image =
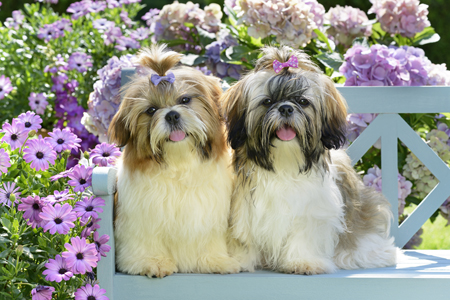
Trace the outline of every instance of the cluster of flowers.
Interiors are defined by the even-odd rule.
[[[297,48],[306,46],[313,37],[313,30],[322,26],[325,12],[324,7],[315,0],[271,0],[267,1],[259,0],[242,0],[231,6],[238,18],[238,24],[245,24],[248,28],[249,35],[256,38],[264,38],[270,35],[274,35],[279,43],[289,45]]]
[[[119,58],[115,57],[115,56],[108,60],[107,64],[97,72],[100,78],[99,80],[94,83],[94,90],[90,95],[88,105],[89,108],[87,113],[85,112],[81,122],[88,131],[98,136],[101,142],[106,142],[107,138],[106,134],[110,123],[115,113],[117,112],[121,102],[120,92],[121,82],[121,72],[122,68],[133,67],[136,65],[131,60],[135,57],[132,55],[126,55]]]
[[[412,183],[399,173],[398,174],[398,214],[399,216],[403,214],[405,205],[406,204],[405,200],[407,196],[411,194]],[[363,176],[363,181],[366,186],[370,186],[374,187],[377,192],[382,192],[382,173],[380,168],[376,165],[372,168],[368,169],[367,173]]]
[[[25,17],[20,10],[16,10],[12,12],[12,17],[9,17],[5,19],[4,26],[7,28],[12,28],[16,30],[18,30],[20,26],[23,26]]]
[[[430,26],[430,23],[427,17],[428,13],[428,5],[424,4],[420,4],[420,0],[371,0],[373,6],[369,9],[368,13],[375,13],[378,21],[379,21],[382,29],[391,34],[399,34],[406,37],[412,38],[417,33],[421,32],[426,27]]]
[[[450,71],[446,70],[445,65],[437,66],[431,63],[425,55],[423,50],[419,48],[406,46],[398,47],[374,44],[369,49],[361,45],[357,45],[349,49],[344,56],[345,61],[341,66],[339,70],[346,78],[345,86],[416,86],[442,84],[450,85]]]
[[[50,41],[52,39],[56,39],[60,37],[64,37],[65,31],[70,32],[72,31],[72,24],[70,20],[66,19],[62,19],[50,24],[45,24],[44,27],[40,28],[38,31],[37,37],[41,39],[44,39],[46,43]]]
[[[47,281],[56,282],[67,281],[75,274],[85,274],[97,266],[97,262],[110,250],[110,246],[106,245],[109,239],[107,235],[100,236],[95,230],[99,228],[98,222],[100,221],[98,214],[103,211],[101,207],[105,205],[104,200],[93,196],[89,189],[91,185],[93,168],[87,160],[84,165],[79,164],[70,169],[51,177],[52,182],[67,176],[70,180],[67,183],[70,187],[62,191],[55,190],[53,194],[43,197],[36,195],[30,195],[21,198],[21,193],[15,182],[5,182],[0,188],[0,204],[8,206],[18,204],[18,211],[24,211],[23,217],[32,228],[41,228],[52,235],[56,233],[66,235],[75,227],[74,222],[79,219],[81,224],[84,228],[81,233],[81,238],[77,236],[70,239],[71,243],[65,243],[66,251],[49,260],[43,273]],[[5,123],[2,127],[3,136],[1,140],[9,145],[11,150],[20,149],[23,154],[23,158],[35,171],[44,171],[54,164],[57,157],[62,157],[63,153],[80,148],[80,139],[68,129],[61,130],[56,128],[45,138],[40,137],[34,138],[35,131],[41,128],[42,119],[33,112],[27,112],[12,120],[11,124]],[[102,143],[94,148],[89,155],[92,164],[99,166],[111,166],[120,155],[119,149],[113,145]],[[102,295],[106,292],[97,285],[88,284],[75,292],[75,299],[88,299],[92,296],[96,299],[108,299]],[[50,286],[39,286],[32,290],[32,299],[51,299],[54,288]],[[7,172],[11,165],[8,153],[3,147],[0,151],[0,175]],[[89,238],[93,241],[88,243]]]
[[[233,37],[230,34],[227,30],[221,30],[218,34],[217,41],[213,42],[206,47],[206,51],[205,55],[209,58],[206,62],[207,67],[211,70],[214,75],[220,77],[220,78],[231,77],[235,79],[240,79],[242,69],[241,65],[229,64],[224,62],[220,59],[220,55],[223,50],[233,46],[238,46],[238,41]]]
[[[367,15],[360,9],[349,6],[342,7],[338,5],[332,8],[326,13],[325,18],[326,22],[330,24],[330,27],[325,31],[337,44],[341,44],[349,48],[355,38],[364,36],[369,37],[372,33],[372,26],[367,22],[369,21]]]
[[[347,137],[346,143],[353,142],[367,127],[376,117],[379,114],[364,113],[362,114],[348,114],[346,119],[348,124],[346,137]],[[378,149],[382,148],[381,147],[381,140],[379,139],[373,146]]]
[[[161,11],[154,9],[149,11],[143,18],[154,34],[152,38],[155,43],[164,40],[185,40],[186,44],[180,45],[179,50],[198,52],[202,49],[199,45],[195,45],[191,35],[197,32],[197,28],[213,33],[218,32],[223,14],[219,5],[215,3],[210,4],[203,9],[199,8],[199,4],[195,4],[190,1],[186,3],[180,3],[176,0],[174,3],[164,6]],[[186,26],[186,23],[192,24],[195,27]]]
[[[92,66],[91,57],[84,53],[76,52],[69,56],[67,63],[62,55],[56,55],[54,63],[45,67],[44,72],[49,72],[52,76],[53,85],[51,89],[56,94],[55,103],[55,116],[58,117],[57,128],[70,128],[76,135],[82,139],[81,148],[84,152],[98,143],[97,138],[88,132],[80,122],[84,112],[84,108],[78,104],[77,98],[73,94],[79,83],[75,80],[69,80],[68,71],[74,70],[81,73],[85,72]],[[44,94],[33,95],[33,92],[29,99],[31,108],[35,109],[32,105],[33,101],[39,97],[44,98]],[[40,100],[41,111],[36,110],[37,114],[43,112],[47,103],[43,104]],[[79,155],[74,150],[73,155]]]

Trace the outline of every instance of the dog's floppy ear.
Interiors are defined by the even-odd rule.
[[[322,135],[321,140],[324,146],[328,149],[339,149],[344,144],[346,139],[347,125],[346,119],[347,113],[347,105],[345,100],[335,87],[333,81],[325,75],[321,75],[324,86],[324,96],[325,104],[324,111],[322,114]]]
[[[131,133],[128,125],[125,118],[128,113],[128,109],[126,108],[127,102],[125,99],[121,104],[118,111],[113,118],[109,126],[108,131],[108,139],[110,143],[114,143],[118,145],[118,147],[122,147],[126,145],[130,137]]]
[[[243,87],[244,83],[244,80],[240,80],[228,89],[223,95],[221,99],[222,107],[223,107],[222,112],[223,111],[227,126],[228,135],[227,139],[231,147],[235,150],[243,146],[247,139],[247,135],[245,126],[246,114],[245,101],[246,101]]]

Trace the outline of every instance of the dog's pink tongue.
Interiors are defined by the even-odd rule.
[[[276,132],[276,136],[277,134],[278,138],[284,141],[289,141],[296,137],[296,133],[291,127],[287,126],[283,126],[283,127],[279,129]]]
[[[172,131],[169,136],[169,138],[170,140],[175,142],[182,141],[185,137],[185,133],[182,131],[178,130],[176,131]]]

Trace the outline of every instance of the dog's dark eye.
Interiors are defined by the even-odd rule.
[[[266,99],[262,102],[264,104],[262,105],[269,106],[273,104],[271,103],[273,103],[271,99],[268,98]]]
[[[182,103],[180,104],[186,104],[190,102],[191,100],[191,98],[189,97],[183,97],[180,102]]]
[[[149,107],[151,108],[147,109],[146,113],[151,116],[155,114],[154,113],[158,110],[154,107]]]
[[[302,106],[307,106],[311,103],[305,98],[301,97],[297,97],[296,100],[296,102],[300,104]]]

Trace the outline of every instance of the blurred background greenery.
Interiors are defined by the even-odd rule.
[[[442,37],[439,42],[423,46],[426,55],[434,64],[446,63],[448,68],[450,68],[450,31],[447,27],[450,10],[450,1],[446,0],[421,0],[421,3],[429,5],[429,19],[436,32]],[[359,8],[367,13],[368,10],[372,5],[369,0],[317,0],[324,6],[326,10],[337,5],[343,6],[347,5]],[[0,8],[0,21],[4,21],[6,18],[11,16],[13,10],[21,9],[25,3],[32,3],[36,0],[0,0],[3,4]],[[141,3],[147,6],[137,17],[141,17],[149,8],[161,8],[165,5],[174,2],[170,0],[142,0]],[[57,11],[61,13],[65,11],[70,4],[79,0],[59,0],[57,4],[51,6]],[[223,0],[199,0],[191,2],[199,3],[201,7],[213,2],[223,5]],[[374,18],[375,14],[371,14],[368,18]],[[178,2],[188,2],[181,0]]]

